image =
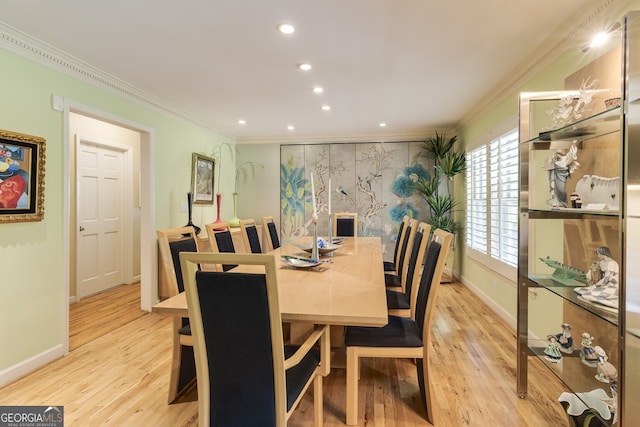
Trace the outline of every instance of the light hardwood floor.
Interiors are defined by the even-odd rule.
[[[166,404],[170,362],[171,318],[151,312],[135,318],[117,329],[80,346],[68,355],[0,390],[0,405],[65,405],[65,426],[191,426],[197,424],[197,403],[193,401],[170,405]],[[556,400],[564,389],[557,379],[536,361],[530,361],[529,399],[518,399],[515,389],[515,334],[463,285],[455,282],[441,287],[437,306],[432,365],[435,400],[436,425],[440,427],[475,426],[568,426],[566,416]],[[428,426],[418,399],[415,366],[411,360],[363,359],[360,383],[359,424],[370,426]],[[326,426],[343,426],[345,417],[345,371],[334,368],[324,382],[324,418]],[[313,409],[312,396],[309,392],[289,422],[289,426],[311,426]],[[98,310],[87,310],[82,323],[91,322],[92,313],[99,317],[103,316]]]
[[[146,314],[146,312],[140,309],[140,282],[129,285],[122,285],[84,299],[70,306],[69,346],[71,351],[128,323]]]

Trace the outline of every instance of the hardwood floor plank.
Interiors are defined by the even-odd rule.
[[[78,322],[84,330],[97,330],[101,327],[84,328],[85,322],[99,325],[106,312],[118,313],[117,317],[131,315],[133,319],[118,327],[79,346],[66,356],[0,390],[0,405],[65,405],[65,426],[197,426],[197,403],[186,398],[184,403],[166,405],[171,351],[171,317],[154,313],[138,313],[140,307],[133,304],[127,310],[117,306],[79,310]],[[552,427],[567,425],[567,419],[556,399],[564,389],[557,379],[540,362],[530,361],[529,399],[517,398],[515,372],[516,334],[463,285],[454,282],[441,288],[435,316],[431,379],[433,384],[437,427],[477,426],[482,427],[545,426]],[[409,359],[363,359],[360,379],[359,426],[428,426],[419,396],[415,364]],[[345,426],[345,369],[334,369],[324,380],[324,419],[326,427]],[[313,426],[313,392],[307,394],[288,423],[290,427]]]
[[[133,320],[147,313],[140,309],[140,282],[128,285],[121,285],[102,293],[96,294],[70,305],[69,347],[71,351],[109,332],[127,324]]]

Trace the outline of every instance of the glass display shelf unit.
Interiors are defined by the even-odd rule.
[[[621,108],[617,106],[554,130],[542,132],[537,136],[524,142],[532,144],[532,149],[549,149],[550,142],[557,141],[573,141],[580,142],[604,136],[619,131],[621,127],[620,118]]]
[[[637,258],[640,250],[640,143],[640,26],[640,11],[630,11],[622,18],[621,48],[598,57],[564,79],[567,90],[521,93],[519,111],[520,158],[518,246],[517,317],[517,392],[520,398],[527,398],[528,361],[540,361],[566,385],[568,391],[560,396],[580,400],[593,410],[605,402],[605,409],[611,416],[600,417],[604,426],[634,427],[640,418],[640,264]],[[553,114],[572,102],[578,106],[580,95],[575,89],[587,77],[610,82],[602,91],[613,98],[620,97],[619,106],[603,110],[563,127],[546,132],[559,116]],[[590,282],[606,286],[603,293],[594,292],[588,297],[613,306],[601,305],[586,300],[573,290],[582,285],[588,271]],[[558,355],[555,341],[559,331],[564,338],[570,332],[576,351]],[[590,365],[582,361],[591,359],[594,352],[603,360]],[[603,92],[599,99],[592,111],[602,108]],[[569,416],[570,425],[577,425],[577,417]]]

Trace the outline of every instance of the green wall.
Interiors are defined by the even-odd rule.
[[[186,193],[190,190],[191,154],[195,152],[212,155],[220,144],[225,142],[235,147],[235,141],[140,102],[135,102],[108,90],[61,72],[0,47],[0,67],[2,71],[0,90],[4,101],[0,105],[0,129],[46,138],[45,219],[41,222],[13,223],[0,223],[0,256],[2,268],[0,291],[0,384],[12,375],[12,369],[31,360],[41,358],[46,359],[63,352],[67,331],[65,305],[68,301],[66,277],[67,250],[63,233],[65,207],[63,197],[65,185],[64,176],[64,114],[51,108],[53,94],[114,117],[122,118],[152,130],[155,141],[155,228],[177,227],[187,223],[187,214],[180,211],[180,201],[186,201]],[[202,224],[215,220],[215,207],[211,205],[196,205],[194,209],[194,222]],[[223,172],[221,192],[229,197],[233,189],[233,167],[228,167]],[[231,217],[231,207],[229,203],[222,208],[224,216]],[[232,164],[235,159],[225,159]]]

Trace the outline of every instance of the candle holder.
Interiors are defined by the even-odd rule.
[[[316,262],[320,261],[319,260],[318,236],[317,227],[317,218],[314,218],[313,223],[313,239],[311,257],[310,259]]]
[[[201,229],[201,228],[193,224],[192,219],[192,208],[193,202],[192,193],[188,191],[187,195],[188,211],[188,223],[183,227],[189,227],[189,226],[193,227],[195,232],[196,236],[200,233]]]

